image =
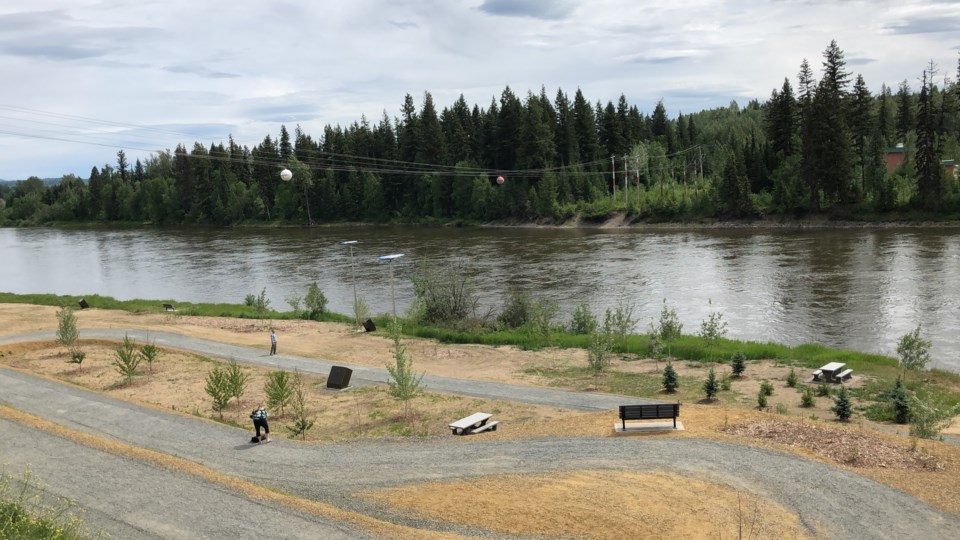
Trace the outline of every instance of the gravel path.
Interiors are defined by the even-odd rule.
[[[125,335],[142,342],[153,341],[159,346],[170,347],[225,359],[235,359],[238,363],[291,371],[295,369],[305,373],[327,375],[334,364],[352,369],[351,385],[386,384],[389,380],[387,369],[338,363],[326,360],[283,354],[269,356],[265,350],[228,344],[171,333],[136,329],[83,329],[83,339],[109,339],[122,340]],[[573,409],[598,411],[615,409],[627,399],[631,403],[664,403],[662,401],[597,393],[576,392],[556,389],[426,375],[422,381],[430,392],[442,392],[488,399],[496,399]],[[55,332],[44,332],[0,338],[0,345],[19,342],[51,340],[55,339]]]
[[[56,421],[76,430],[112,437],[139,446],[189,459],[216,470],[304,497],[330,503],[349,510],[416,527],[473,534],[482,532],[399,515],[355,497],[360,490],[433,480],[449,480],[504,473],[529,474],[581,470],[662,470],[714,480],[775,500],[797,512],[805,524],[840,538],[960,538],[960,518],[942,513],[905,493],[841,469],[776,452],[691,438],[554,438],[518,441],[449,437],[408,440],[368,440],[332,445],[306,445],[284,439],[260,446],[245,444],[249,432],[208,421],[142,408],[88,391],[0,368],[0,400],[20,410]],[[20,456],[18,462],[43,460],[48,440],[37,436],[35,445],[0,446],[0,461]],[[127,490],[161,489],[169,474],[160,471],[154,477],[144,477]],[[113,471],[116,459],[94,453],[82,459]],[[220,512],[214,512],[206,519],[219,519]]]

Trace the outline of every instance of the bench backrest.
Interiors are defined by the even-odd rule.
[[[675,418],[679,416],[680,403],[670,403],[667,404],[620,405],[619,410],[620,418],[624,420],[653,419]]]

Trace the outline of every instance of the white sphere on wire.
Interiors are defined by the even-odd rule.
[[[280,177],[282,181],[289,182],[293,177],[293,173],[288,169],[283,169],[280,173]]]

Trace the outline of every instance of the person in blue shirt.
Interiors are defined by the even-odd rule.
[[[277,339],[275,331],[272,327],[271,329],[270,337],[271,339],[271,346],[270,355],[275,355],[276,353]]]

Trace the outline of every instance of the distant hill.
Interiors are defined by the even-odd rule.
[[[62,178],[45,178],[40,180],[47,186],[59,184]],[[5,184],[10,186],[14,186],[20,180],[8,180],[0,179],[0,184]]]

